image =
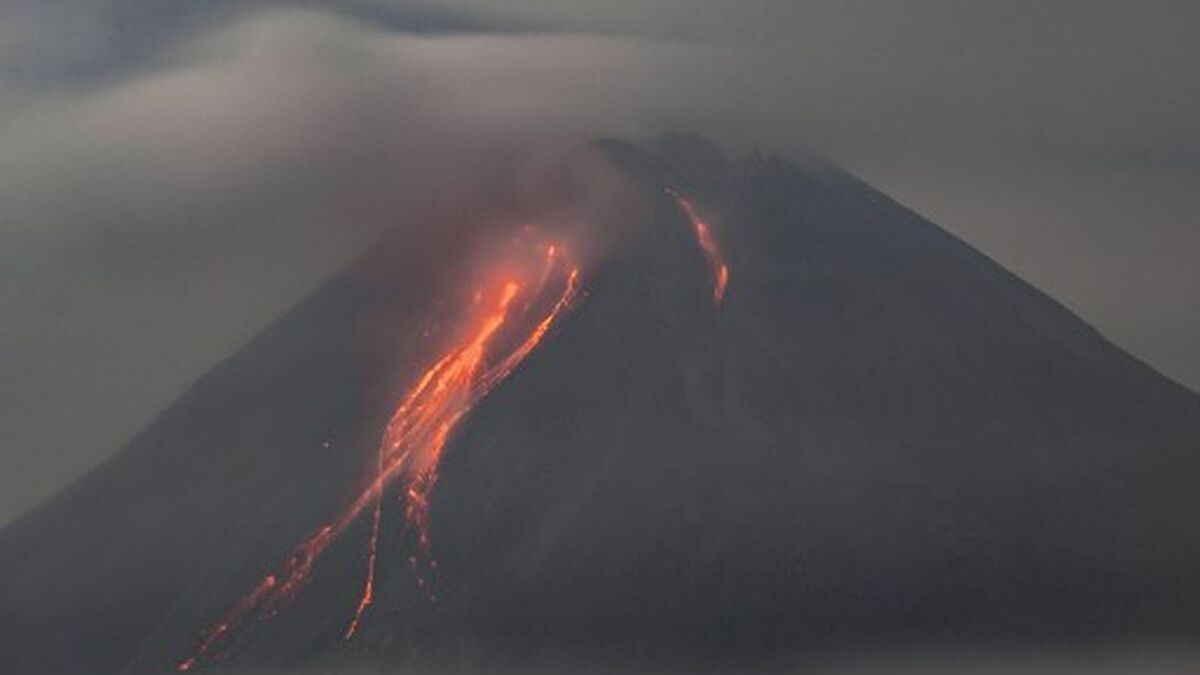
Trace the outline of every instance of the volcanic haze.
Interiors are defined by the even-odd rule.
[[[689,666],[900,644],[1073,644],[1097,640],[1182,639],[1200,629],[1200,494],[1200,398],[1124,353],[1063,307],[970,247],[834,166],[817,160],[797,164],[757,155],[733,162],[701,138],[675,134],[641,148],[621,141],[599,141],[563,160],[540,212],[495,197],[464,208],[453,218],[511,223],[488,235],[501,243],[531,219],[577,219],[565,229],[579,276],[528,274],[478,299],[481,322],[454,333],[462,314],[450,291],[476,259],[433,237],[416,254],[430,265],[395,266],[408,241],[387,239],[203,378],[112,459],[0,533],[0,650],[11,673],[100,674],[360,666],[494,671],[547,663]],[[462,389],[440,413],[417,419],[419,447],[435,447],[433,477],[378,482],[408,393],[420,390],[423,371]],[[620,179],[628,208],[592,203],[596,163]],[[274,597],[297,563],[305,565],[302,589]],[[462,353],[430,336],[465,335]],[[464,357],[465,381],[441,378]],[[320,554],[297,561],[316,536]]]

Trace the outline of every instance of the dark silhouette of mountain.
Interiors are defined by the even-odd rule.
[[[239,626],[197,670],[247,664],[282,667],[343,661],[495,668],[560,657],[596,662],[705,663],[844,645],[993,641],[1028,643],[1183,635],[1200,627],[1200,453],[1200,399],[1118,349],[1070,312],[970,247],[834,166],[757,157],[733,163],[703,139],[677,134],[644,151],[615,141],[591,148],[631,180],[649,207],[628,236],[586,272],[586,296],[517,370],[475,408],[450,439],[431,508],[436,600],[419,591],[407,562],[414,545],[398,507],[384,510],[376,599],[353,641],[341,638],[362,586],[366,517],[318,562],[308,589],[273,617]],[[6,673],[142,673],[171,671],[209,624],[343,503],[366,469],[401,383],[431,356],[418,338],[436,268],[392,268],[379,251],[326,285],[207,376],[106,464],[0,533],[0,638]],[[732,274],[725,302],[714,310],[710,270],[667,186],[689,193],[711,221]],[[425,247],[416,259],[445,260],[449,239],[398,244]]]

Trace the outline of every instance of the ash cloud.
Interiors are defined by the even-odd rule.
[[[0,510],[6,520],[101,459],[193,380],[356,255],[384,230],[420,220],[421,213],[539,153],[587,139],[595,125],[562,110],[544,93],[540,101],[524,90],[544,72],[541,43],[473,38],[436,39],[390,34],[353,20],[306,12],[271,12],[200,34],[160,58],[162,65],[111,84],[24,93],[0,121],[0,199],[4,213],[4,349],[4,422],[5,474],[14,477]],[[578,57],[583,68],[616,54],[620,48],[597,41]],[[536,136],[524,131],[531,116],[539,120]]]
[[[1199,17],[1194,3],[1033,2],[714,2],[679,0],[594,2],[450,0],[436,3],[330,0],[303,4],[217,2],[177,9],[139,0],[95,2],[18,2],[0,11],[0,287],[3,481],[0,522],[10,519],[103,458],[189,383],[391,227],[404,227],[464,186],[510,172],[513,165],[599,135],[637,136],[674,128],[703,131],[737,153],[758,146],[780,154],[816,148],[955,231],[1067,303],[1120,342],[1194,388],[1200,385],[1200,274],[1187,252],[1200,248],[1200,199],[1193,188],[1200,173],[1200,96],[1192,85],[1200,59],[1188,29]]]

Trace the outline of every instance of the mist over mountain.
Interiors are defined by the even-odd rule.
[[[361,591],[370,517],[361,517],[316,563],[306,588],[278,612],[233,626],[195,670],[359,667],[501,670],[574,659],[593,667],[679,668],[765,662],[806,654],[924,644],[1045,646],[1129,640],[1178,640],[1200,627],[1200,498],[1192,487],[1200,469],[1200,398],[1115,347],[1068,310],[977,251],[832,164],[819,160],[794,163],[758,154],[733,161],[698,136],[674,135],[653,143],[597,142],[562,161],[535,205],[494,193],[445,216],[432,238],[387,238],[194,385],[115,457],[0,533],[0,651],[17,673],[150,673],[174,671],[219,616],[347,501],[362,482],[402,389],[437,353],[422,334],[449,311],[430,290],[456,282],[462,231],[498,238],[533,214],[576,214],[585,249],[580,298],[520,365],[470,411],[449,436],[429,511],[434,593],[422,591],[408,562],[417,545],[398,489],[384,493],[375,599],[352,640],[343,635]],[[713,271],[673,190],[688,196],[711,226],[729,273],[728,287],[714,304]]]
[[[552,0],[248,0],[174,4],[146,0],[15,0],[0,7],[0,348],[0,523],[8,523],[107,458],[194,381],[348,263],[387,228],[424,225],[430,203],[487,179],[516,153],[678,128],[701,130],[738,155],[759,147],[788,158],[816,150],[975,246],[1097,326],[1107,338],[1192,390],[1200,388],[1200,270],[1191,253],[1200,247],[1200,143],[1195,69],[1200,5],[1182,0],[1140,2],[939,0],[838,2],[761,0],[607,0],[590,4]]]

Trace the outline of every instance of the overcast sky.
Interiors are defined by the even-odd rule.
[[[472,179],[483,156],[514,144],[563,144],[601,134],[633,134],[672,129],[705,132],[736,154],[754,147],[785,156],[808,148],[825,153],[1056,296],[1124,348],[1196,390],[1200,382],[1200,2],[898,0],[498,0],[161,3],[154,0],[19,0],[0,9],[0,486],[0,522],[8,521],[106,457],[195,379],[344,264],[382,229],[400,225],[442,189]]]

